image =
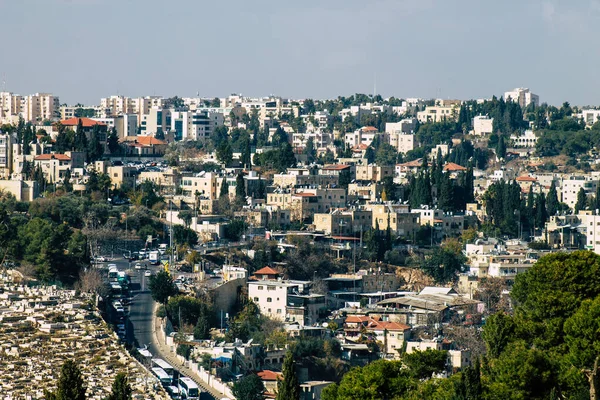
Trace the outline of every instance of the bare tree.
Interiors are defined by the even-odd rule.
[[[102,275],[99,270],[93,268],[89,268],[86,270],[82,270],[80,273],[79,278],[74,287],[82,292],[96,294],[102,296],[107,295],[107,288],[103,281]]]

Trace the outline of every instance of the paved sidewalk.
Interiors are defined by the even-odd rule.
[[[152,330],[154,337],[156,347],[160,353],[160,356],[185,375],[189,377],[201,387],[205,391],[207,392],[217,400],[227,397],[209,386],[197,376],[197,374],[180,362],[178,358],[171,352],[169,348],[160,338],[156,330],[157,323],[156,310],[156,303],[153,311],[152,326]]]

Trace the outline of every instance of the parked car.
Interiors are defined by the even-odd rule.
[[[145,277],[150,277],[152,274],[150,270],[146,270],[144,274]]]

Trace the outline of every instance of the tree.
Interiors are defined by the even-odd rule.
[[[574,315],[567,319],[564,326],[565,334],[565,341],[568,347],[568,360],[574,366],[584,372],[588,380],[590,387],[590,400],[596,400],[600,394],[600,364],[600,296],[594,299],[585,300]]]
[[[124,373],[119,373],[116,377],[114,382],[113,382],[111,394],[107,398],[106,400],[132,400],[132,391],[131,387],[128,382],[127,375]]]
[[[226,166],[230,165],[233,159],[233,151],[231,146],[228,141],[223,141],[217,148],[216,153],[216,157],[218,161]]]
[[[574,212],[577,213],[580,211],[585,209],[587,204],[587,197],[584,189],[581,187],[578,192],[577,196],[577,200],[574,208]]]
[[[292,351],[288,351],[285,357],[282,370],[283,380],[279,385],[276,400],[300,400],[300,386],[296,372],[294,359]]]
[[[100,131],[100,125],[94,125],[91,135],[90,141],[88,142],[87,149],[87,157],[89,162],[93,162],[101,158],[103,154],[104,150],[103,146],[99,139]]]
[[[498,358],[509,342],[513,340],[516,327],[513,318],[503,313],[498,313],[490,316],[487,320],[482,333],[482,337],[486,344],[488,355],[492,358]]]
[[[314,140],[311,136],[307,141],[304,151],[307,156],[307,160],[309,163],[313,163],[315,161],[317,153],[314,144]]]
[[[496,149],[496,153],[498,158],[504,158],[506,155],[506,148],[504,139],[503,135],[500,135]]]
[[[51,393],[46,391],[45,395],[46,399],[51,400],[85,400],[86,387],[84,385],[82,374],[77,364],[71,360],[66,360],[61,369],[60,376],[58,380],[56,391]]]
[[[109,132],[107,138],[107,145],[109,150],[111,154],[115,154],[119,152],[120,148],[118,135],[116,129],[117,128],[112,128]]]
[[[339,180],[338,182],[340,187],[345,188],[347,188],[349,184],[352,180],[350,169],[351,168],[347,168],[343,170],[342,170],[339,175]]]
[[[255,374],[251,374],[241,379],[233,385],[232,392],[236,399],[241,400],[261,400],[264,398],[263,394],[265,390],[264,385],[261,379]]]
[[[246,197],[245,182],[244,178],[243,173],[240,172],[237,176],[236,179],[236,198],[240,200],[245,200]]]
[[[172,276],[168,272],[161,270],[156,274],[151,276],[150,279],[149,286],[153,299],[157,302],[161,304],[166,304],[169,298],[169,297],[173,296],[179,292],[174,284]]]
[[[219,198],[219,199],[224,198],[229,196],[229,186],[227,182],[226,178],[223,178],[220,189]]]
[[[553,179],[547,196],[546,206],[548,215],[553,216],[555,215],[559,208],[559,204],[556,187],[555,182]]]
[[[428,349],[425,351],[416,351],[412,353],[403,355],[402,360],[405,365],[410,371],[411,375],[418,379],[422,379],[431,378],[434,373],[440,373],[444,371],[448,357],[448,352],[438,350]]]
[[[73,145],[76,151],[87,152],[88,147],[88,143],[86,135],[84,131],[83,126],[82,119],[78,120],[77,130],[75,134],[74,141]]]
[[[437,283],[444,283],[455,280],[457,276],[457,273],[462,271],[466,258],[462,253],[446,243],[441,246],[434,249],[432,255],[426,259],[422,267],[425,273],[432,277]]]

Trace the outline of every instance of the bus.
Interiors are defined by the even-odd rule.
[[[172,379],[174,375],[174,368],[168,363],[162,359],[156,358],[155,358],[151,360],[152,362],[152,368],[157,367],[163,369]]]
[[[180,391],[178,387],[176,386],[167,386],[167,388],[166,389],[172,400],[180,400],[181,398]]]
[[[198,400],[200,395],[199,389],[197,385],[191,378],[185,377],[181,377],[179,380],[179,388],[181,392],[182,397],[191,400]]]
[[[113,268],[112,264],[110,267],[109,265],[108,278],[110,282],[113,282],[118,280],[118,273],[119,273],[118,269],[116,265],[115,264]]]
[[[167,386],[171,385],[172,381],[172,377],[167,374],[162,368],[158,367],[154,367],[153,366],[152,371],[154,374],[159,380],[163,386]]]

